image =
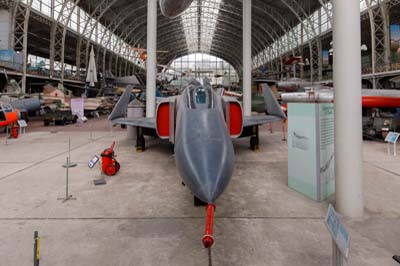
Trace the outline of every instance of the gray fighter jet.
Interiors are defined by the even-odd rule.
[[[145,140],[144,135],[156,136],[162,139],[167,139],[174,144],[176,166],[185,184],[195,196],[195,206],[202,202],[207,206],[207,213],[206,228],[203,243],[206,248],[211,247],[214,241],[212,234],[212,223],[216,200],[226,188],[232,176],[234,164],[234,152],[232,139],[243,137],[250,137],[250,145],[252,150],[258,149],[259,142],[258,127],[263,124],[283,120],[285,116],[267,84],[263,84],[263,91],[266,105],[265,110],[266,114],[248,117],[243,115],[241,103],[234,98],[222,97],[214,92],[209,83],[201,84],[194,80],[183,91],[181,95],[163,99],[157,106],[156,118],[125,118],[127,107],[129,102],[130,92],[129,87],[123,94],[109,118],[112,124],[128,125],[136,127],[138,131],[136,145],[137,151],[145,151]]]

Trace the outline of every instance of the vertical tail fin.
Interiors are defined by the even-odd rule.
[[[279,117],[283,119],[286,119],[286,116],[282,110],[278,102],[272,92],[271,88],[266,84],[262,84],[262,87],[265,104],[265,111],[267,115],[273,115]]]
[[[132,86],[127,86],[126,90],[124,92],[121,96],[119,100],[111,113],[107,119],[111,121],[114,120],[118,118],[125,117],[130,99],[132,88]]]

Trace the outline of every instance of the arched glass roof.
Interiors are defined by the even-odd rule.
[[[169,66],[168,74],[172,75],[179,74],[178,78],[175,82],[175,85],[184,85],[190,80],[194,78],[204,78],[206,77],[210,79],[212,85],[220,85],[229,86],[239,82],[238,74],[232,65],[223,59],[208,54],[202,53],[193,53],[173,60]]]
[[[182,24],[185,34],[187,46],[189,52],[202,51],[208,52],[210,51],[215,32],[216,27],[219,14],[220,7],[222,0],[206,1],[208,0],[194,0],[192,4],[189,9],[185,11],[182,15]]]
[[[242,59],[242,5],[244,0],[194,0],[191,6],[184,14],[172,19],[166,18],[158,11],[157,49],[170,51],[158,59],[158,63],[166,64],[175,58],[196,52],[214,55],[227,61],[237,69],[241,69]],[[33,0],[33,9],[38,10],[51,17],[86,39],[130,60],[145,68],[144,62],[140,60],[140,54],[130,48],[137,47],[146,48],[147,24],[147,0],[87,0],[83,1],[67,0]],[[330,7],[329,0],[253,0],[252,52],[254,67],[278,56],[284,52],[294,48],[304,42],[313,38],[321,32],[319,24],[316,28],[317,23],[330,13]],[[25,4],[29,0],[20,0]],[[376,2],[379,0],[370,0]]]

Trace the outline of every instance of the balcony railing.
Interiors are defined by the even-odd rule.
[[[375,69],[375,73],[373,73],[373,71],[372,67],[368,67],[364,68],[363,67],[362,74],[374,74],[387,72],[398,71],[400,70],[400,63],[390,63],[392,64],[380,65],[376,66]]]

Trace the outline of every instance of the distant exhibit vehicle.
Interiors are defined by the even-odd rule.
[[[400,129],[400,91],[396,90],[384,90],[362,89],[363,127],[363,134],[365,138],[378,139],[384,139],[389,131],[394,131],[398,132]],[[313,87],[309,87],[306,92],[286,93],[281,94],[282,101],[286,103],[291,102],[293,103],[298,102],[334,102],[334,88],[315,86]]]

